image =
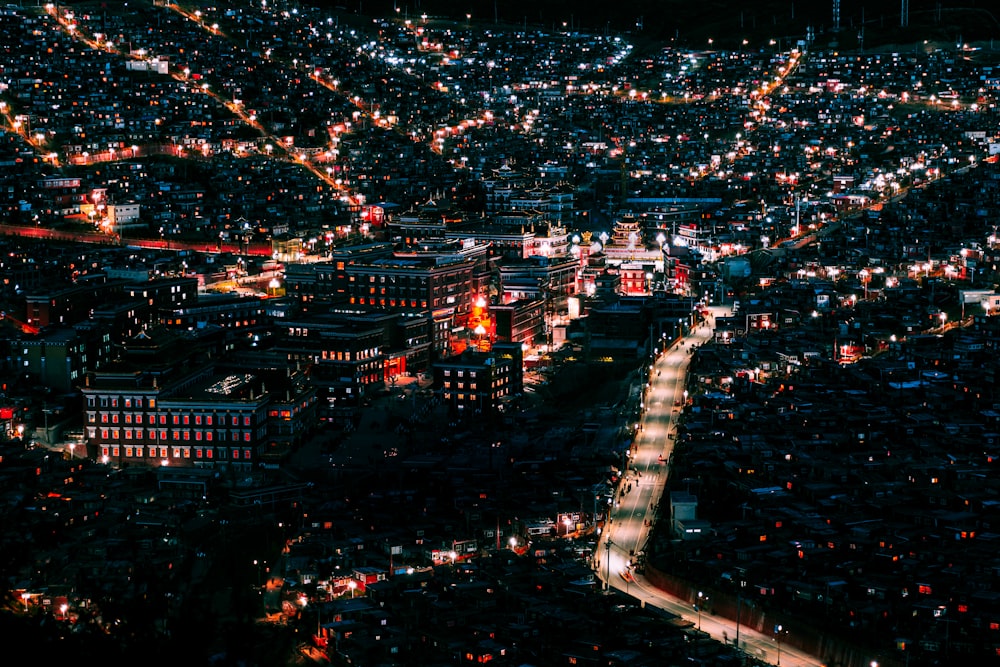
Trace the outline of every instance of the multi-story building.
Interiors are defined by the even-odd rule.
[[[501,410],[504,403],[521,392],[523,385],[523,370],[522,348],[520,343],[496,343],[488,353],[469,347],[459,355],[442,360],[435,364],[436,384],[442,387],[443,400],[450,410],[459,415],[490,414]]]
[[[545,300],[548,308],[555,310],[563,308],[567,298],[576,292],[578,261],[571,254],[557,257],[534,256],[520,262],[508,262],[499,267],[503,303],[524,299],[540,298]]]
[[[453,328],[464,326],[479,290],[473,279],[478,260],[459,255],[426,255],[415,253],[408,255],[400,255],[363,264],[357,263],[346,267],[350,283],[350,304],[371,308],[430,313],[434,321],[434,349],[440,354],[447,352]]]
[[[258,297],[227,294],[204,294],[185,305],[166,310],[162,314],[162,323],[167,327],[187,330],[199,328],[209,325],[215,325],[230,329],[243,329],[247,330],[263,326],[269,318],[266,317],[264,300]]]
[[[397,375],[429,369],[432,346],[432,321],[428,315],[379,312],[331,312],[322,314],[304,313],[286,319],[281,325],[283,333],[273,349],[287,364],[306,369],[319,404],[317,418],[322,421],[345,423],[352,418],[368,394],[382,387]]]
[[[338,314],[314,314],[291,319],[284,323],[284,333],[274,350],[284,356],[287,362],[309,368],[310,381],[316,387],[319,404],[318,418],[322,420],[340,422],[352,415],[367,393],[384,385],[384,324]]]
[[[223,370],[195,356],[180,337],[153,332],[127,347],[124,362],[86,375],[83,388],[84,433],[88,454],[102,461],[117,465],[229,467],[252,467],[265,451],[272,438],[268,422],[272,409],[278,410],[277,419],[285,419],[282,406],[294,403],[299,406],[294,415],[289,407],[287,417],[307,422],[316,398],[300,376],[268,370]]]
[[[443,238],[449,231],[460,228],[465,224],[464,214],[449,204],[437,201],[429,201],[422,206],[403,213],[387,222],[386,229],[391,238],[397,239],[406,244],[417,244],[429,238]]]
[[[71,391],[81,382],[85,373],[101,369],[111,358],[111,342],[106,326],[88,320],[71,327],[53,328],[37,335],[10,341],[10,350],[15,366],[19,372],[27,373],[41,385],[63,392]]]
[[[198,279],[182,277],[180,278],[164,278],[129,284],[123,287],[124,294],[129,298],[144,301],[151,307],[161,311],[170,311],[192,304],[198,300]]]
[[[202,366],[165,377],[150,371],[108,372],[90,375],[84,388],[85,436],[89,453],[102,461],[122,465],[175,465],[251,467],[261,452],[267,433],[267,411],[272,399],[262,386],[261,379],[251,374],[233,375],[216,375],[212,368]]]
[[[542,223],[539,215],[530,213],[519,212],[503,215],[489,222],[485,221],[459,229],[446,232],[445,238],[461,240],[470,239],[477,243],[488,244],[492,254],[503,258],[517,260],[525,259],[534,253],[537,235],[534,225]]]
[[[498,341],[525,344],[530,347],[544,342],[545,330],[545,307],[544,300],[538,299],[526,299],[504,304],[490,306],[490,313],[494,320],[496,337]]]
[[[75,285],[53,289],[40,288],[25,297],[26,303],[26,315],[25,320],[29,325],[39,328],[55,324],[70,325],[89,318],[92,310],[96,307],[121,298],[126,281],[120,280],[109,280],[105,274],[100,273],[78,277]]]
[[[356,261],[363,263],[392,256],[392,245],[387,243],[374,243],[336,248],[331,251],[329,261],[317,263],[295,263],[287,265],[285,271],[285,281],[286,293],[305,304],[314,301],[321,301],[325,303],[346,303],[349,298],[349,279],[345,268]]]
[[[307,366],[300,363],[289,363],[284,355],[274,350],[242,352],[238,355],[231,355],[217,365],[219,374],[240,376],[250,373],[260,376],[263,382],[262,387],[272,397],[267,409],[267,434],[259,455],[261,461],[276,462],[283,460],[314,431],[319,422],[319,401],[317,388],[307,375]]]
[[[135,300],[129,300],[110,303],[92,309],[89,316],[92,321],[103,323],[113,342],[117,344],[121,344],[148,328],[156,324],[157,318],[154,308],[145,301]]]
[[[557,185],[550,187],[525,189],[511,192],[507,199],[507,205],[513,210],[540,211],[547,221],[557,224],[565,224],[571,221],[574,205],[574,195],[571,188]]]
[[[654,268],[653,264],[644,264],[636,262],[624,262],[616,269],[621,277],[621,288],[622,294],[630,296],[639,296],[651,294],[652,289],[652,283]]]

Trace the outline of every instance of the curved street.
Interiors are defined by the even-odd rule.
[[[629,489],[613,507],[609,526],[601,537],[595,560],[595,571],[602,581],[636,599],[682,618],[716,640],[732,644],[739,638],[739,647],[752,657],[777,665],[792,667],[820,667],[823,663],[815,657],[778,642],[773,635],[762,634],[743,625],[738,630],[734,620],[715,616],[697,609],[696,600],[685,600],[671,596],[650,584],[643,575],[633,573],[629,567],[634,555],[642,552],[652,527],[648,524],[658,515],[653,509],[662,502],[667,479],[668,462],[672,453],[677,431],[676,421],[685,400],[685,378],[691,357],[691,349],[711,339],[715,317],[729,315],[729,307],[712,307],[705,323],[692,329],[656,360],[650,388],[646,395],[646,408],[635,442],[622,488]],[[667,520],[669,508],[659,514]]]

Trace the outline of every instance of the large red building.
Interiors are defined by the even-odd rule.
[[[167,337],[167,341],[133,345],[125,362],[87,375],[83,389],[84,433],[88,456],[116,465],[228,467],[235,466],[249,468],[264,458],[272,458],[275,451],[285,452],[316,424],[316,390],[305,381],[304,374],[291,368],[251,370],[206,363],[206,359],[181,352],[181,340]]]
[[[262,387],[261,379],[251,374],[233,375],[216,374],[211,368],[198,368],[165,381],[156,374],[146,371],[131,373],[99,373],[89,377],[84,389],[85,435],[89,453],[102,461],[119,465],[239,465],[249,467],[259,456],[267,435],[267,412],[271,397]]]

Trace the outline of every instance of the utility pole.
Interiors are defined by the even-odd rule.
[[[735,642],[735,647],[739,650],[740,622],[741,618],[742,592],[738,590],[738,596],[737,615],[736,619]]]
[[[607,590],[611,589],[610,588],[610,551],[612,544],[610,533],[606,542],[606,576],[605,585]],[[609,511],[609,518],[610,516],[610,509]]]

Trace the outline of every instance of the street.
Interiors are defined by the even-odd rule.
[[[690,349],[711,339],[715,316],[728,316],[729,307],[712,307],[706,323],[693,329],[655,361],[651,386],[646,395],[647,408],[634,444],[628,472],[622,488],[631,488],[613,508],[612,519],[601,540],[596,556],[597,576],[611,586],[638,600],[684,618],[716,640],[732,643],[738,635],[740,648],[753,657],[775,664],[791,667],[820,667],[823,663],[816,658],[777,641],[774,636],[760,633],[743,625],[738,629],[734,620],[714,616],[696,607],[697,601],[676,598],[651,585],[642,574],[636,574],[630,565],[643,549],[653,526],[647,524],[658,515],[652,508],[669,499],[664,497],[668,466],[676,435],[676,420],[685,401],[685,376],[691,358]],[[669,509],[665,508],[659,515],[668,521]]]

